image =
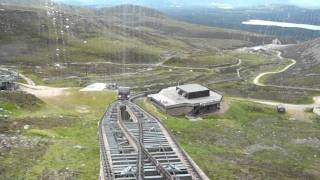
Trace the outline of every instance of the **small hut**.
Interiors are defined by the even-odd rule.
[[[284,105],[280,104],[276,106],[277,112],[280,113],[285,113],[286,111],[286,109]]]
[[[130,96],[130,88],[128,87],[119,87],[118,90],[118,99],[121,100],[129,100]]]

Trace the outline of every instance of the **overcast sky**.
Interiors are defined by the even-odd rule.
[[[149,6],[156,8],[158,7],[171,6],[177,6],[175,7],[184,6],[207,6],[205,7],[212,6],[218,6],[227,8],[243,6],[255,6],[259,5],[280,4],[287,4],[294,5],[311,8],[320,8],[320,0],[54,0],[57,1],[75,5],[99,5],[103,4],[107,5],[128,4],[135,4]]]

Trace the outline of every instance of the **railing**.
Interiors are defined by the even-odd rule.
[[[156,170],[164,179],[169,180],[175,180],[176,176],[171,174],[167,169],[163,167],[159,161],[150,154],[144,145],[144,136],[143,123],[140,118],[137,118],[138,122],[139,135],[138,139],[130,132],[122,120],[119,114],[118,120],[119,124],[123,130],[125,134],[127,134],[132,141],[136,144],[138,152],[137,158],[138,158],[137,165],[136,178],[140,180],[144,180],[144,159],[145,157],[155,166]],[[205,180],[208,179],[204,173],[198,171],[199,168],[179,145],[175,138],[173,136],[170,130],[166,128],[166,126],[157,118],[151,115],[150,116],[159,122],[162,127],[164,127],[173,141],[183,159],[187,164],[191,171],[191,173],[194,179],[201,179]],[[109,180],[113,179],[112,171],[110,167],[105,147],[105,143],[103,135],[103,122],[107,116],[108,110],[104,115],[102,119],[99,124],[99,136],[102,166],[103,166],[103,174],[105,179]],[[149,115],[146,111],[136,104],[134,104],[138,109],[140,111]],[[139,94],[134,97],[143,97],[147,95],[147,93],[142,93],[144,94]],[[111,107],[115,104],[113,103],[110,107]],[[130,101],[134,101],[131,98]],[[129,106],[125,106],[129,108]],[[121,113],[121,111],[117,110]]]
[[[179,152],[187,162],[189,165],[192,171],[192,175],[197,179],[205,180],[209,180],[209,178],[203,173],[198,171],[199,167],[195,168],[195,166],[197,166],[193,161],[187,154],[179,144],[175,138],[174,137],[170,130],[165,126],[161,120],[151,114],[150,114],[152,118],[156,119],[161,125],[161,126],[165,128],[165,129],[168,133],[170,137],[173,141],[174,143],[178,148]],[[143,108],[136,104],[137,106],[141,111],[146,113],[146,112]]]
[[[145,155],[156,168],[156,169],[159,173],[161,175],[167,180],[173,180],[175,179],[173,175],[169,174],[171,173],[163,167],[147,150],[144,146],[143,142],[143,137],[141,134],[141,133],[143,134],[143,129],[141,121],[138,117],[137,120],[138,118],[139,128],[139,143],[138,141],[129,131],[124,124],[122,120],[119,119],[119,123],[122,128],[125,132],[136,144],[139,148],[138,147],[138,151],[140,150],[141,152],[139,156],[138,154],[138,158],[142,158],[143,155]],[[137,176],[141,178],[144,175],[141,175],[141,171],[143,171],[143,167],[140,166],[144,164],[140,162],[138,167],[136,167],[140,170],[137,170]],[[140,140],[141,138],[142,137],[142,141]],[[144,160],[142,159],[141,159],[142,161]]]
[[[101,121],[99,123],[99,134],[100,150],[101,151],[100,154],[101,157],[100,157],[102,161],[103,171],[104,178],[107,180],[111,180],[112,178],[112,174],[111,170],[107,156],[107,152],[106,151],[104,142],[105,142],[103,138],[103,127],[102,123],[108,112],[108,110],[103,116]]]

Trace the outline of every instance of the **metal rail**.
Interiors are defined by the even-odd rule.
[[[143,174],[140,173],[144,171],[143,170],[143,161],[144,159],[142,157],[144,154],[156,168],[159,173],[167,180],[173,180],[175,179],[173,175],[171,175],[169,171],[164,168],[158,161],[158,160],[153,157],[148,151],[145,147],[143,143],[143,125],[140,118],[137,118],[139,126],[139,140],[138,140],[132,135],[124,124],[122,120],[123,119],[119,119],[119,122],[122,127],[125,131],[125,133],[129,135],[136,143],[136,144],[139,148],[138,149],[139,153],[138,151],[138,164],[137,168],[140,169],[136,172],[139,173],[137,176],[142,178],[141,180],[143,180]],[[128,105],[127,108],[130,108]]]
[[[99,132],[98,136],[100,144],[100,157],[102,161],[103,171],[104,178],[103,176],[103,178],[107,180],[112,179],[112,174],[111,170],[107,156],[107,151],[106,153],[105,145],[103,137],[103,128],[102,126],[103,118],[102,119],[99,123]],[[106,116],[107,112],[106,112],[103,117],[104,117]]]
[[[139,173],[139,175],[138,179],[141,180],[139,179],[143,180],[144,178],[144,168],[143,170],[144,164],[144,154],[143,154],[141,146],[138,145],[139,149],[138,147],[138,158],[137,165]],[[139,131],[139,144],[143,144],[144,139],[143,130],[143,124],[138,119]]]
[[[138,180],[143,180],[143,165],[142,160],[143,162],[142,155],[142,150],[140,144],[134,136],[130,133],[128,129],[125,125],[122,118],[121,113],[120,106],[118,109],[119,114],[120,114],[118,118],[118,122],[120,126],[126,135],[127,136],[131,139],[131,142],[134,142],[138,152],[137,158],[138,160],[136,165],[137,169],[136,172],[136,176]]]
[[[149,175],[147,175],[150,171],[149,167],[153,167],[154,172],[157,173],[157,178],[161,178],[167,180],[173,180],[178,179],[185,174],[181,172],[188,172],[190,178],[204,180],[208,179],[199,169],[191,159],[179,145],[169,130],[164,126],[160,120],[146,112],[140,107],[130,101],[116,101],[111,105],[109,110],[104,114],[104,118],[100,121],[99,126],[100,155],[102,171],[101,171],[103,178],[100,180],[111,180],[119,178],[119,170],[114,170],[114,157],[107,153],[111,150],[104,144],[107,143],[105,138],[109,137],[103,135],[107,133],[104,128],[109,127],[104,125],[104,122],[110,120],[109,115],[113,118],[112,122],[117,124],[124,136],[127,140],[131,148],[131,146],[136,148],[131,149],[138,154],[128,154],[128,159],[131,163],[131,167],[128,162],[128,167],[133,168],[134,173],[130,176],[123,176],[132,179],[142,180]],[[171,139],[172,144],[162,146],[160,141],[160,149],[164,148],[158,152],[164,153],[163,159],[159,158],[159,156],[155,155],[153,149],[153,145],[149,142],[150,135],[149,130],[150,126],[149,121],[158,125],[150,125],[159,128],[158,131],[163,136],[167,135],[167,137]],[[182,168],[184,165],[183,171],[178,170],[178,172],[167,167],[169,162],[169,166],[171,161],[164,159],[168,158],[166,150],[167,147],[173,148],[178,150],[167,151],[174,153],[180,161]],[[125,111],[129,113],[131,118],[136,120],[132,122],[125,122],[123,118],[126,117],[121,114],[120,103],[126,107]],[[111,115],[115,113],[119,115]],[[146,167],[143,166],[147,163]]]
[[[209,179],[205,174],[199,173],[198,169],[194,167],[197,165],[192,161],[192,160],[186,153],[176,140],[171,132],[163,123],[160,119],[156,117],[151,114],[149,115],[151,116],[160,123],[162,127],[164,127],[167,132],[174,143],[178,148],[179,153],[183,156],[184,159],[187,163],[192,172],[190,172],[192,175],[194,179]],[[141,111],[147,114],[149,114],[141,107],[137,104],[135,104],[139,109]],[[140,98],[138,97],[143,97],[143,95],[141,95],[136,97]],[[132,101],[138,98],[135,98],[130,101]]]
[[[143,151],[143,152],[151,162],[156,168],[159,173],[167,180],[172,180],[176,179],[174,174],[173,176],[168,170],[164,168],[158,160],[151,155],[145,147],[143,143],[141,142],[140,141],[140,145]],[[142,130],[142,135],[143,133],[143,126],[140,118],[139,118],[135,115],[134,115],[138,121],[139,125],[139,129],[140,133]],[[130,103],[132,103],[131,101]],[[139,136],[141,137],[141,135]],[[142,136],[143,138],[143,134]]]

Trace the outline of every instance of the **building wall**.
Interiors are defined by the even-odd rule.
[[[17,87],[15,83],[11,82],[4,82],[0,84],[0,90],[15,90]]]
[[[193,110],[193,107],[183,106],[185,107],[170,108],[166,110],[166,114],[167,113],[173,116],[187,115],[188,114]]]
[[[211,113],[215,112],[220,109],[220,104],[214,104],[216,105],[204,106],[195,106],[197,107],[185,106],[181,107],[171,108],[166,109],[166,113],[167,113],[173,116],[187,115],[191,114],[194,115],[198,115]]]
[[[187,97],[188,95],[188,99],[200,98],[201,97],[206,97],[210,96],[210,91],[208,90],[204,91],[203,91],[188,93]]]
[[[166,112],[166,110],[164,106],[159,102],[156,100],[152,98],[148,98],[154,105],[158,107],[161,111]]]
[[[162,111],[173,116],[176,116],[187,115],[194,112],[195,109],[200,111],[196,111],[201,115],[202,114],[211,113],[215,112],[220,109],[220,103],[208,106],[196,106],[198,107],[189,106],[185,105],[185,106],[169,108],[164,107],[161,103],[152,98],[149,98],[150,101],[158,108]]]

